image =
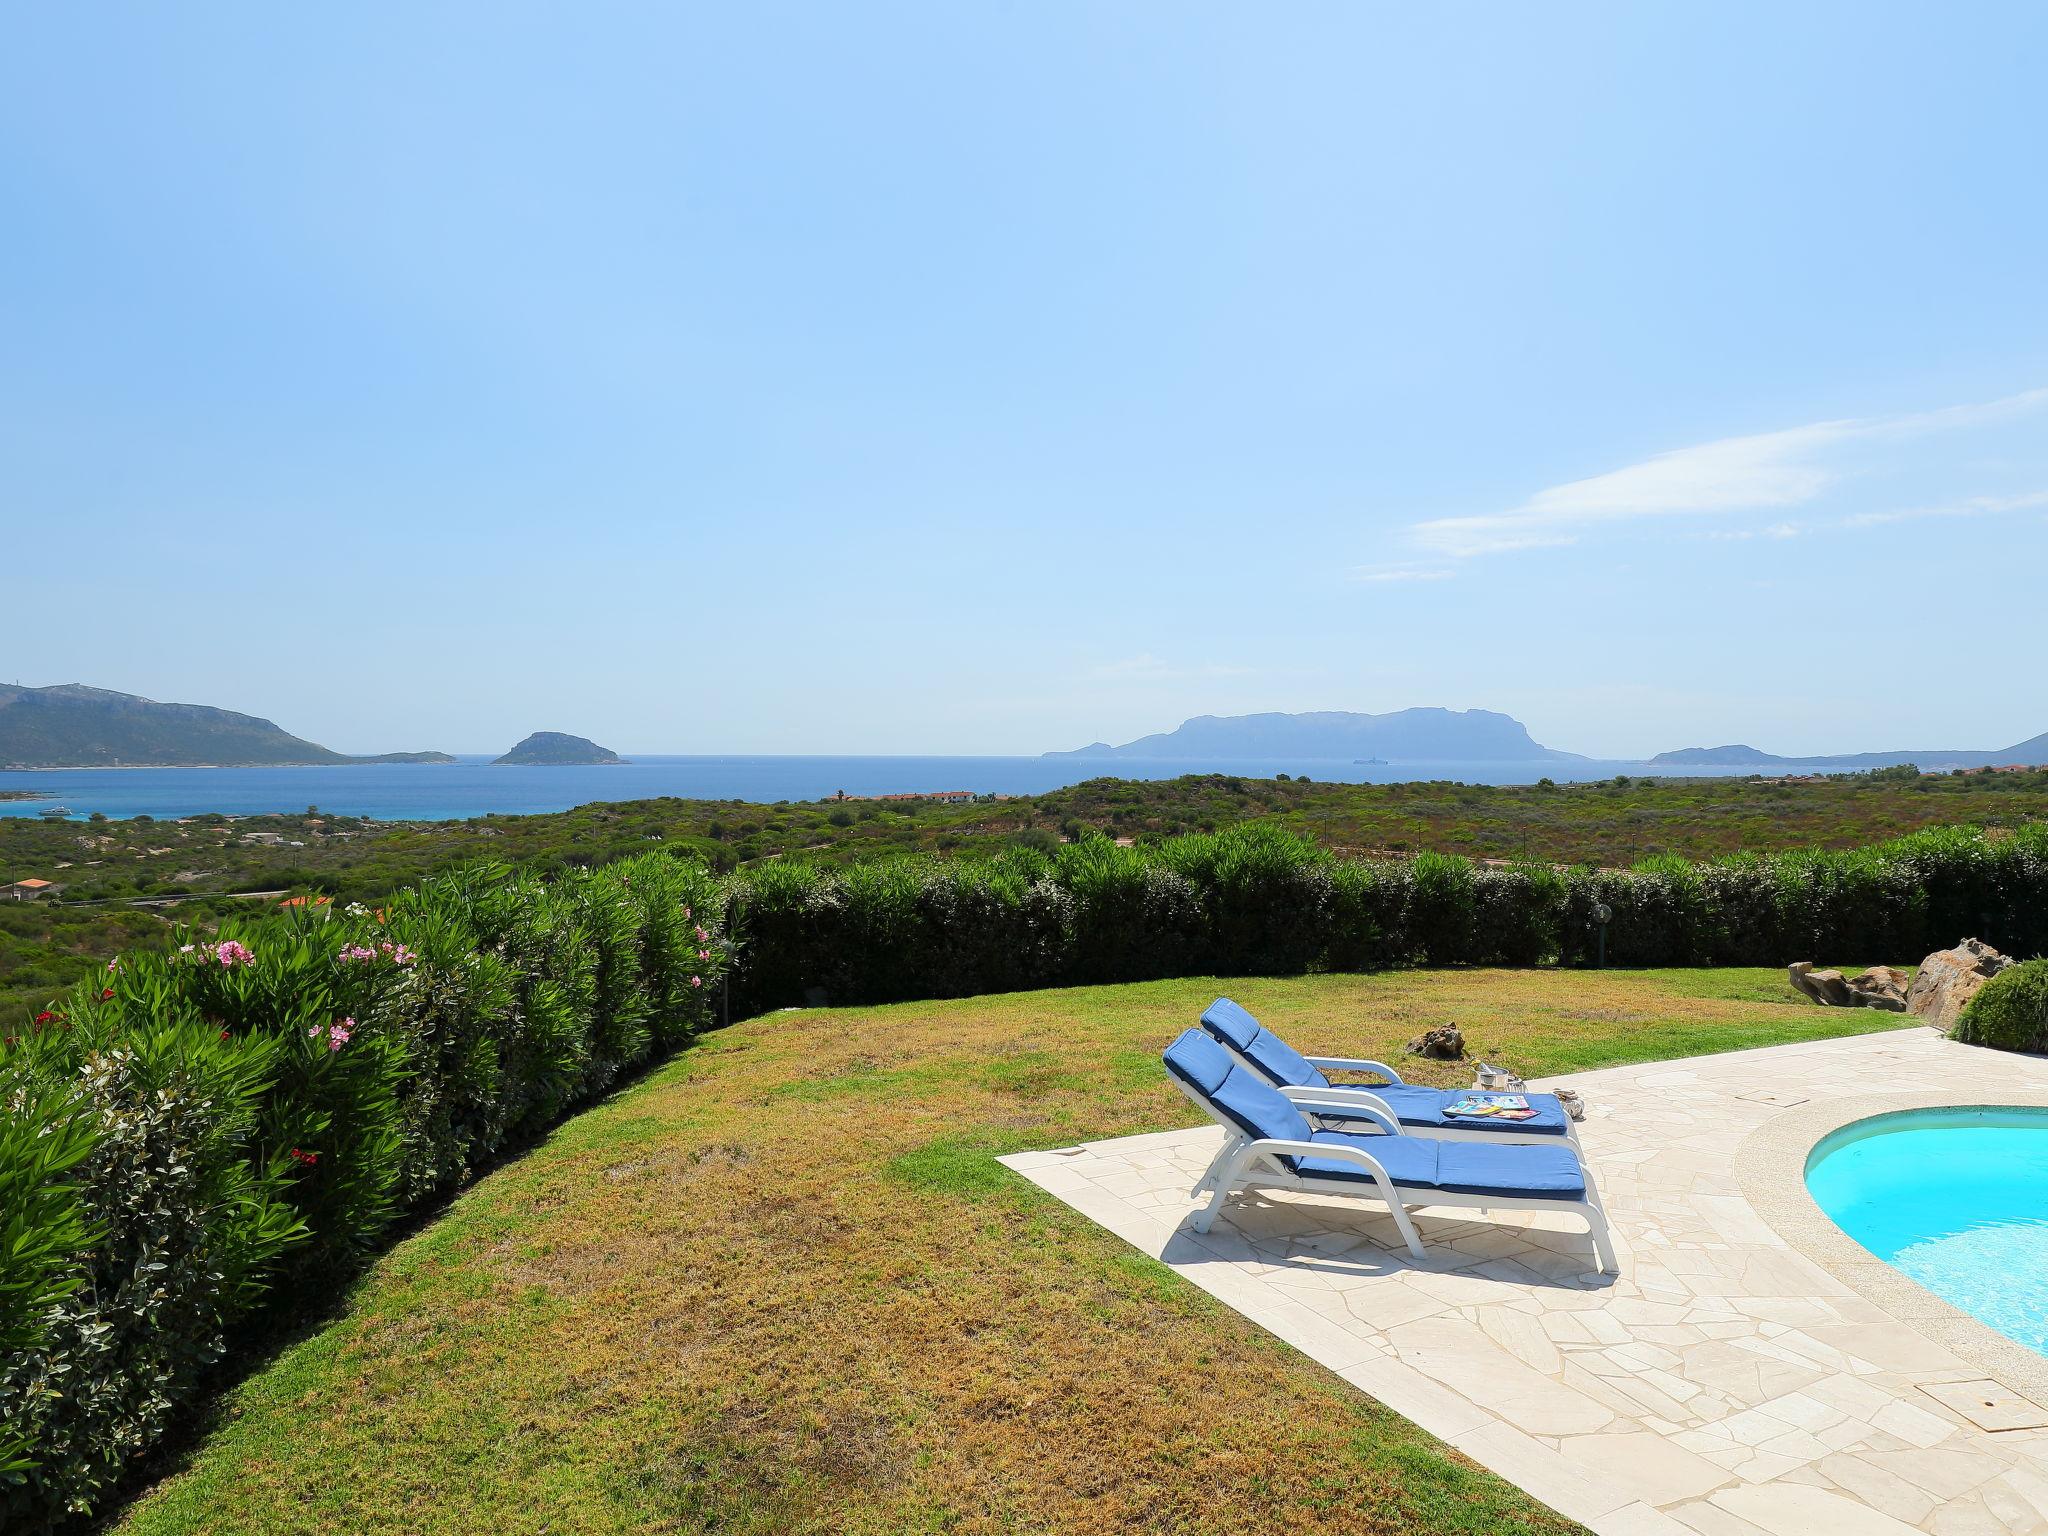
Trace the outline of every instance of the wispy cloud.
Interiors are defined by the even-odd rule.
[[[1842,519],[1839,526],[1849,529],[1888,525],[1931,518],[1973,517],[1998,514],[2048,506],[2048,490],[2021,495],[1998,497],[1980,496],[1949,503],[1853,514]]]
[[[1718,529],[1708,531],[1707,538],[1718,541],[1745,541],[1759,539],[1782,541],[1799,537],[1806,531],[1801,525],[1789,522],[1782,522],[1760,528]]]
[[[1453,570],[1440,564],[1404,563],[1358,566],[1349,573],[1354,581],[1371,583],[1428,582],[1448,579],[1454,574]]]
[[[1426,520],[1410,527],[1411,542],[1438,557],[1453,559],[1574,543],[1592,528],[1649,518],[1778,510],[1811,503],[1856,471],[1851,447],[2002,423],[2048,408],[2048,388],[1991,401],[1893,417],[1825,421],[1779,431],[1717,440],[1664,453],[1625,468],[1540,490],[1519,505],[1500,512]]]

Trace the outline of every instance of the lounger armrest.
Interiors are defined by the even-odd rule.
[[[1352,1119],[1363,1118],[1374,1120],[1389,1136],[1402,1134],[1397,1116],[1386,1102],[1365,1089],[1324,1089],[1287,1087],[1277,1090],[1291,1103],[1305,1112]]]
[[[1284,1139],[1258,1139],[1247,1144],[1245,1155],[1269,1154],[1326,1158],[1355,1163],[1388,1189],[1396,1186],[1382,1163],[1362,1149],[1344,1144]]]
[[[1387,1078],[1391,1083],[1400,1084],[1405,1082],[1400,1073],[1386,1064],[1375,1060],[1365,1059],[1311,1056],[1304,1058],[1320,1070],[1344,1070],[1376,1073]]]

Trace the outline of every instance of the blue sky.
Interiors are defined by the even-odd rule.
[[[2048,200],[2041,195],[2048,10],[2036,5],[1496,6],[943,4],[912,6],[39,7],[16,10],[0,65],[0,550],[16,578],[0,673],[243,708],[342,749],[497,750],[534,727],[575,730],[627,751],[1026,752],[1136,736],[1205,712],[1440,704],[1511,711],[1545,743],[1604,756],[1739,739],[1781,751],[2005,744],[2048,728],[2042,573],[2048,546]]]

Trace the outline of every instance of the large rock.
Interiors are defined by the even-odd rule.
[[[1892,967],[1880,965],[1869,969],[1845,983],[1853,1000],[1857,1005],[1889,1011],[1904,1012],[1907,1006],[1908,978],[1904,973]]]
[[[1838,970],[1816,970],[1810,960],[1792,963],[1788,968],[1788,978],[1794,989],[1821,1006],[1852,1006],[1854,1002],[1848,984]]]
[[[1929,954],[1921,964],[1906,995],[1906,1010],[1933,1028],[1948,1034],[1963,1010],[1987,981],[2015,961],[1979,940],[1970,937],[1952,949]]]
[[[1409,1053],[1440,1060],[1461,1060],[1464,1055],[1464,1038],[1460,1029],[1454,1024],[1447,1023],[1429,1030],[1409,1042],[1406,1048]]]

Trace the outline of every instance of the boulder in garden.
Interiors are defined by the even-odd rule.
[[[1856,1004],[1847,982],[1838,970],[1816,970],[1812,961],[1800,961],[1788,966],[1788,978],[1794,989],[1821,1006],[1843,1007]]]
[[[1990,978],[2014,963],[2012,959],[1980,940],[1969,937],[1954,948],[1929,954],[1916,973],[1906,995],[1906,1011],[1943,1033],[1949,1033],[1963,1010]]]
[[[1464,1058],[1464,1040],[1461,1030],[1454,1024],[1448,1023],[1431,1029],[1407,1043],[1406,1050],[1410,1053],[1437,1060],[1459,1060]]]
[[[1880,965],[1871,968],[1848,980],[1846,984],[1854,1002],[1858,1005],[1888,1011],[1905,1012],[1909,978],[1896,968]]]

